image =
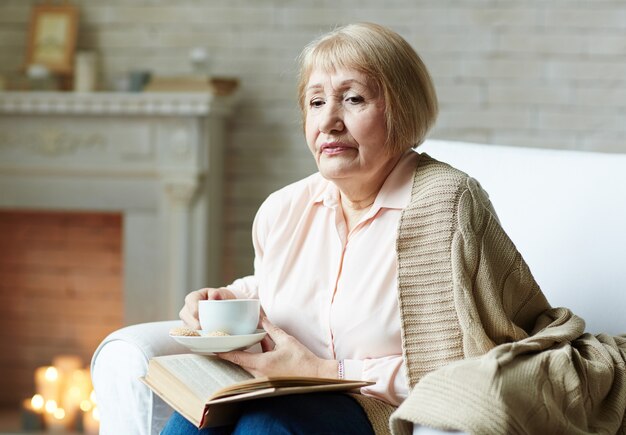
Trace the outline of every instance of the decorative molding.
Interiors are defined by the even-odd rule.
[[[14,133],[0,132],[0,148],[18,150],[24,150],[31,153],[51,157],[55,157],[72,154],[80,150],[93,149],[100,151],[104,150],[108,145],[108,141],[106,137],[99,133],[90,133],[80,134],[56,128],[49,128],[43,130],[26,133],[27,132]]]
[[[172,205],[187,207],[190,205],[192,200],[198,189],[199,185],[198,181],[191,179],[184,180],[164,180],[164,190]]]
[[[164,115],[227,116],[232,113],[237,98],[236,94],[225,96],[215,96],[209,93],[172,93],[168,92],[142,93],[125,93],[103,92],[83,93],[61,92],[0,92],[0,113],[13,114],[41,114],[108,115],[138,114],[149,115]]]

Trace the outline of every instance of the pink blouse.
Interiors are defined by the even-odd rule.
[[[263,309],[272,322],[296,338],[320,358],[345,360],[345,378],[368,380],[376,383],[361,390],[363,394],[376,397],[394,405],[400,404],[409,394],[402,355],[400,317],[397,296],[397,264],[395,243],[401,212],[409,203],[417,154],[411,151],[404,155],[385,181],[370,210],[349,233],[343,215],[337,187],[317,173],[271,194],[259,209],[253,225],[253,241],[255,252],[255,275],[236,280],[228,287],[239,297],[260,298]]]

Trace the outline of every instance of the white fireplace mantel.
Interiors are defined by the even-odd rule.
[[[218,97],[204,93],[112,93],[0,92],[0,209],[23,209],[111,211],[123,213],[124,278],[125,320],[127,324],[176,317],[186,293],[197,288],[220,285],[222,179],[225,120],[233,111],[235,97]]]

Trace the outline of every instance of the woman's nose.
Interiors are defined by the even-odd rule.
[[[340,109],[333,104],[326,104],[322,113],[320,123],[319,130],[324,133],[329,134],[327,133],[340,132],[344,129],[343,117]]]

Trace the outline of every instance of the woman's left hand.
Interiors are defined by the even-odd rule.
[[[267,376],[300,376],[330,378],[337,378],[337,360],[326,360],[318,357],[297,340],[273,324],[265,316],[261,323],[267,334],[262,343],[263,353],[253,353],[242,351],[234,351],[217,354],[220,358],[230,361],[242,367],[256,377]],[[272,349],[271,340],[274,345]]]

